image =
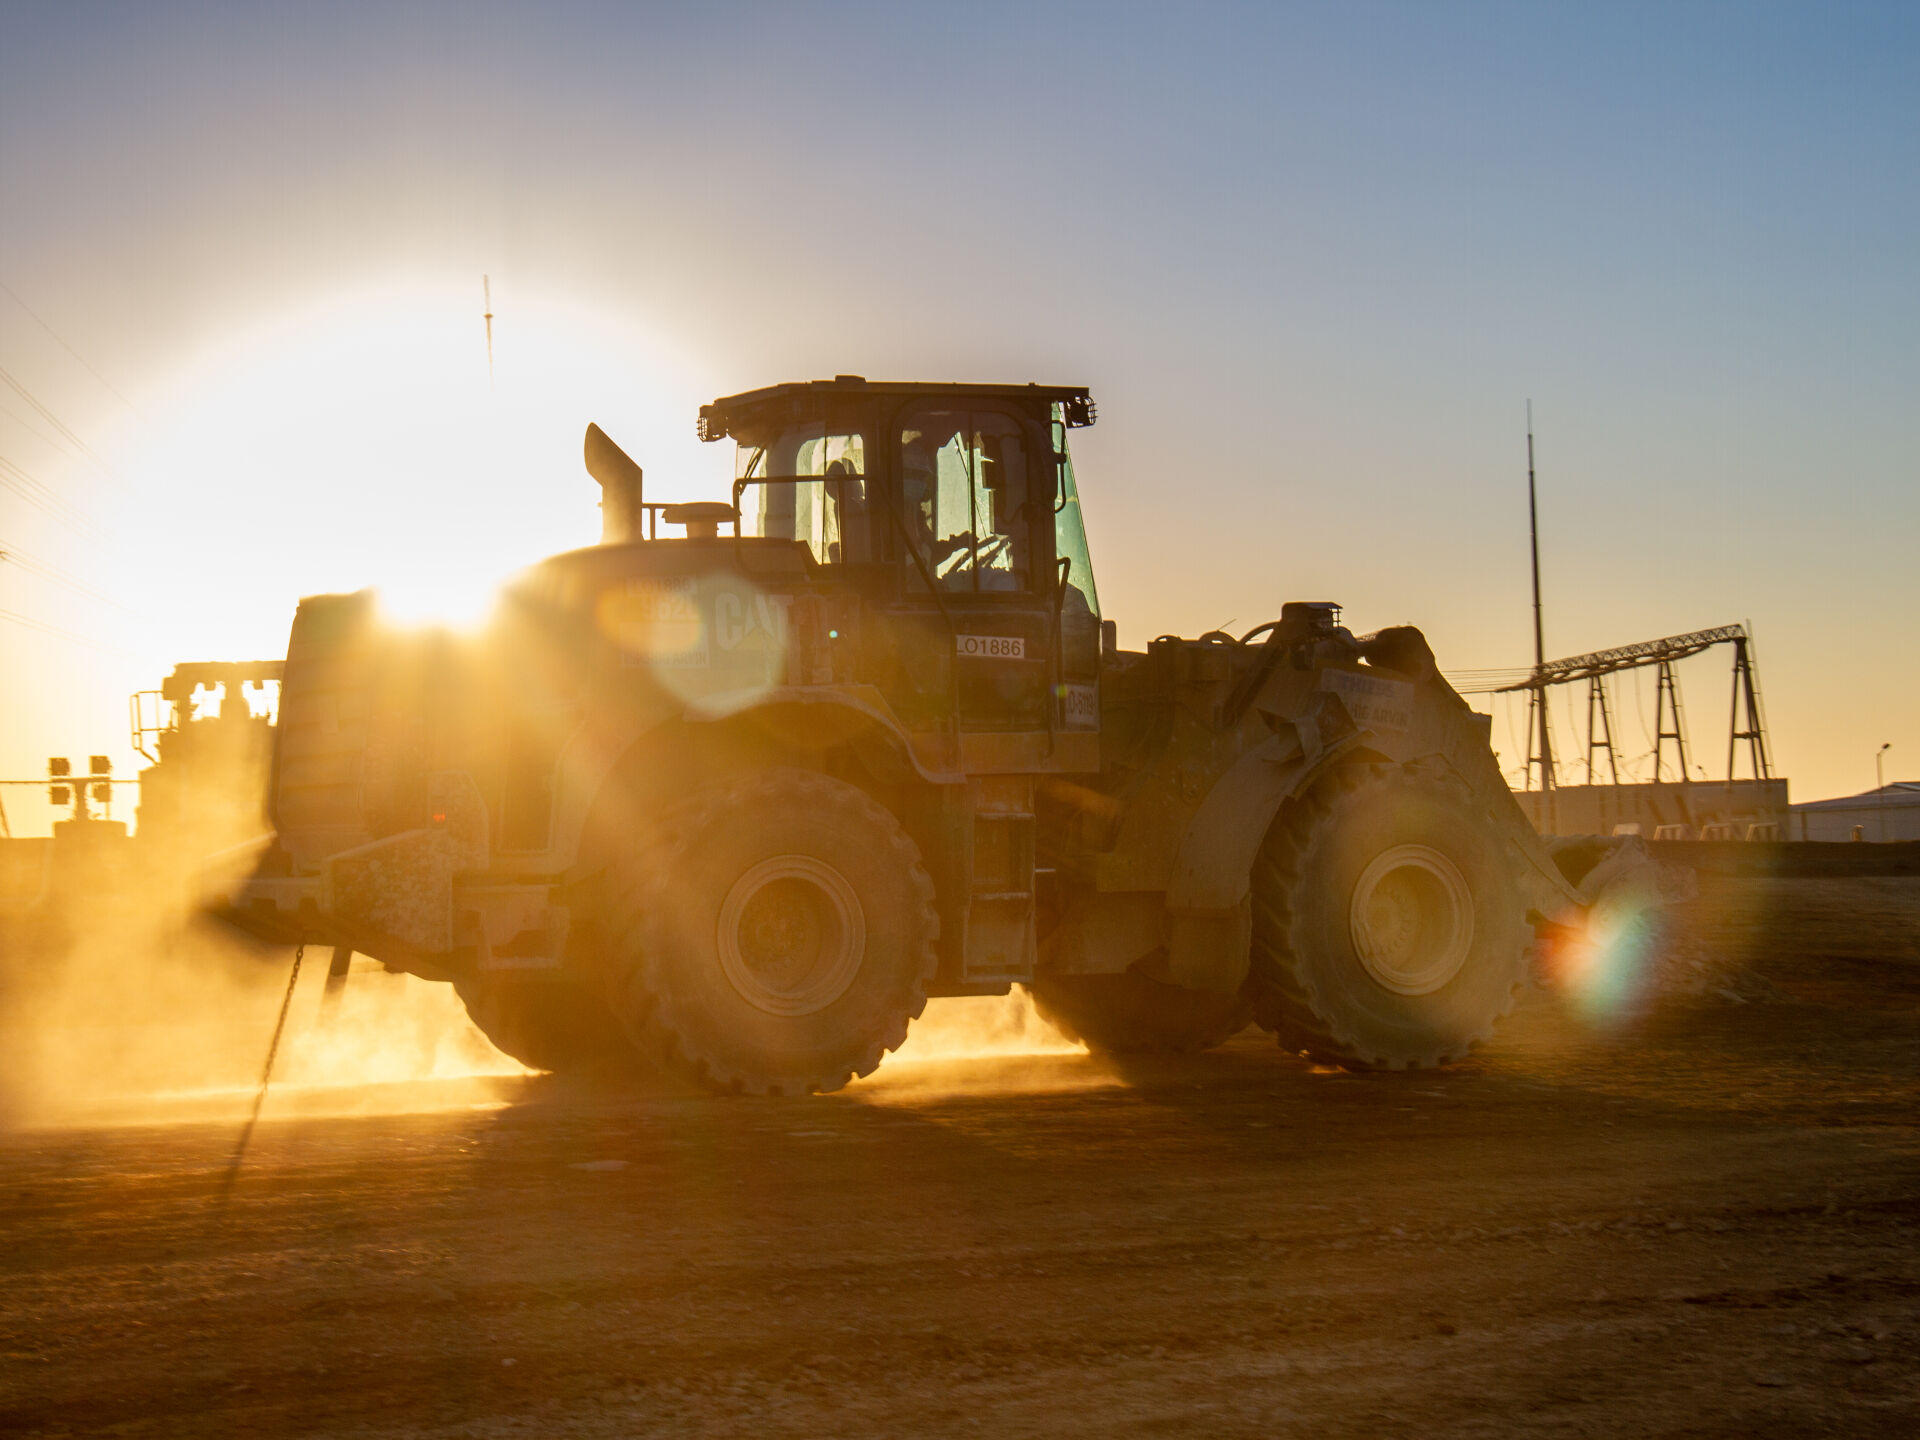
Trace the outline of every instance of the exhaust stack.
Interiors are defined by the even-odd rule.
[[[587,471],[602,487],[602,545],[610,545],[642,539],[643,491],[643,470],[596,424],[590,423],[585,433],[584,460]]]

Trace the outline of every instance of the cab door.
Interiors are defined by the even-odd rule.
[[[1044,434],[1011,409],[947,402],[908,408],[895,423],[896,459],[910,575],[903,577],[905,602],[922,611],[921,640],[944,648],[961,731],[1047,731],[1054,697],[1054,602],[1058,589],[1053,544],[1053,469]]]

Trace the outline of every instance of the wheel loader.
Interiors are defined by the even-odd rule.
[[[644,1055],[716,1089],[760,1094],[829,1092],[875,1069],[932,997],[1004,994],[1023,985],[1051,1023],[1097,1050],[1200,1050],[1258,1023],[1290,1050],[1348,1068],[1433,1066],[1466,1054],[1510,1007],[1542,935],[1578,928],[1614,858],[1590,853],[1564,871],[1517,807],[1489,750],[1488,722],[1451,690],[1413,627],[1354,636],[1332,602],[1292,601],[1251,632],[1163,638],[1123,651],[1101,611],[1068,440],[1097,414],[1083,387],[872,382],[847,376],[747,391],[701,407],[700,438],[736,446],[729,498],[667,505],[646,498],[643,471],[596,426],[587,428],[585,467],[602,488],[602,542],[539,562],[506,589],[481,635],[390,628],[370,592],[302,600],[286,656],[270,801],[275,830],[243,879],[218,882],[214,907],[259,936],[327,945],[454,986],[496,1045],[536,1069],[607,1065]]]

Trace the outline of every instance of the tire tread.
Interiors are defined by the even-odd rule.
[[[893,814],[858,787],[815,772],[783,767],[753,771],[687,798],[664,813],[652,829],[648,850],[655,862],[620,891],[611,906],[611,930],[620,937],[612,982],[623,991],[615,1005],[637,1042],[669,1068],[707,1089],[728,1093],[763,1095],[828,1093],[875,1071],[886,1054],[903,1045],[911,1022],[923,1013],[937,962],[935,945],[939,932],[934,886],[915,844]],[[670,989],[662,981],[662,969],[674,961],[650,932],[649,916],[660,913],[696,835],[731,816],[788,800],[797,791],[818,811],[837,812],[882,832],[911,883],[917,905],[918,955],[912,964],[909,1010],[890,1031],[870,1036],[863,1052],[850,1066],[827,1067],[797,1081],[769,1075],[703,1047],[674,1012]]]
[[[1498,1021],[1509,1013],[1524,982],[1525,963],[1516,966],[1517,977],[1496,1009],[1477,1024],[1461,1046],[1434,1045],[1420,1053],[1387,1055],[1364,1046],[1329,1017],[1329,1008],[1315,985],[1311,967],[1299,962],[1309,942],[1305,920],[1294,900],[1303,884],[1307,858],[1339,828],[1354,798],[1399,773],[1417,785],[1444,793],[1454,805],[1474,810],[1470,788],[1436,761],[1418,761],[1402,766],[1374,763],[1340,767],[1282,810],[1257,856],[1252,877],[1253,932],[1248,991],[1258,1023],[1275,1033],[1281,1045],[1318,1063],[1353,1069],[1429,1069],[1457,1060],[1490,1038]]]

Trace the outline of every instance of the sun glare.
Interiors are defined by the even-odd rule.
[[[133,493],[119,565],[147,594],[142,647],[165,665],[184,651],[231,656],[279,653],[298,596],[376,587],[385,613],[400,621],[473,624],[484,617],[502,580],[543,555],[593,542],[599,534],[598,492],[579,460],[583,427],[597,419],[677,494],[704,488],[689,470],[716,471],[704,489],[723,487],[724,459],[703,453],[691,434],[697,371],[645,332],[546,298],[515,301],[510,288],[495,284],[494,363],[490,374],[477,275],[469,297],[440,286],[390,286],[349,295],[251,327],[183,367],[168,392],[145,407],[157,422],[120,461]]]

